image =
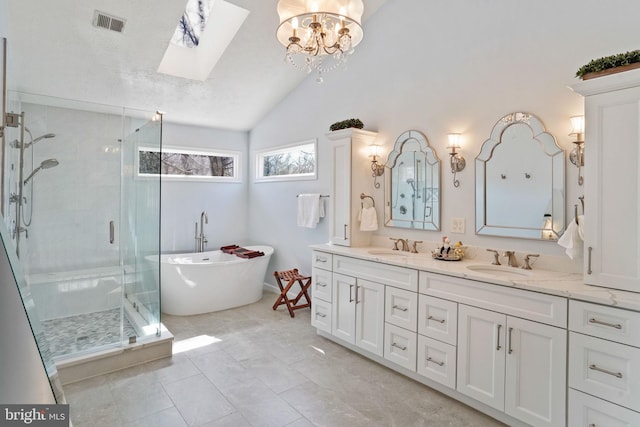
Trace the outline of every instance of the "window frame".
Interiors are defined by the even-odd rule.
[[[162,146],[162,148],[141,145],[137,147],[137,154],[135,160],[136,174],[138,178],[143,179],[158,178],[159,175],[163,180],[172,181],[209,182],[242,183],[242,152],[238,151],[222,149],[211,149],[195,147]],[[151,151],[155,152],[206,156],[233,157],[233,176],[206,176],[188,175],[144,173],[140,173],[140,151]]]
[[[318,151],[317,138],[306,140],[290,144],[278,146],[256,151],[254,155],[254,163],[255,167],[254,172],[254,182],[270,182],[289,181],[316,180],[318,171]],[[264,174],[264,159],[269,156],[281,154],[289,152],[302,151],[305,146],[313,146],[313,173],[293,174],[266,176]]]

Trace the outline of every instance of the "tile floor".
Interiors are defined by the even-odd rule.
[[[309,310],[299,310],[293,320],[282,306],[276,312],[270,308],[277,295],[266,293],[264,300],[248,306],[211,314],[183,317],[163,315],[163,322],[175,336],[173,357],[64,386],[74,427],[92,426],[162,427],[199,426],[211,427],[276,426],[302,427],[307,426],[351,427],[356,426],[494,427],[502,424],[468,407],[317,335],[311,326]],[[200,347],[188,349],[186,344],[201,343]]]
[[[86,350],[121,342],[121,309],[114,309],[53,319],[42,322],[45,335],[48,339],[51,356],[56,357],[75,354]],[[125,315],[124,322],[124,340],[137,335],[134,328]]]

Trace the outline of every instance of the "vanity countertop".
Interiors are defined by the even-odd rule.
[[[433,259],[430,253],[411,253],[391,250],[387,248],[367,247],[350,247],[327,244],[310,245],[314,250],[341,255],[429,272],[479,281],[495,285],[505,286],[538,292],[579,300],[618,307],[633,310],[640,311],[640,293],[631,292],[598,287],[584,284],[582,274],[561,272],[537,269],[525,270],[518,268],[505,266],[493,267],[490,262],[473,260],[451,261],[444,261]],[[495,267],[495,271],[490,270]]]

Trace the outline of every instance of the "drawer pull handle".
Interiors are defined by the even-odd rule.
[[[317,316],[324,318],[327,316],[326,314],[317,312],[316,315]]]
[[[595,423],[591,423],[587,426],[590,427],[596,427],[596,424]]]
[[[440,323],[443,324],[445,323],[445,319],[439,319],[432,316],[428,316],[428,320],[432,320]]]
[[[445,362],[443,361],[437,361],[431,358],[432,357],[428,357],[426,358],[427,362],[431,362],[436,364],[440,366],[444,366]]]
[[[500,331],[502,327],[502,325],[501,324],[497,324],[496,343],[496,351],[500,351],[502,347],[500,344]]]
[[[354,285],[350,284],[349,287],[350,292],[349,301],[350,303],[354,301],[352,294],[353,289]],[[356,291],[357,293],[357,289],[356,287]],[[357,299],[357,295],[356,293],[356,297]]]
[[[408,311],[408,308],[405,307],[401,307],[397,305],[393,305],[392,309],[397,309],[404,312]]]
[[[393,347],[399,348],[400,350],[404,351],[408,348],[406,346],[402,346],[394,342],[390,345]]]
[[[614,376],[618,378],[623,378],[623,374],[619,372],[615,372],[605,369],[601,368],[594,364],[590,365],[589,364],[589,369],[601,372],[610,375]]]
[[[588,261],[587,274],[590,275],[592,274],[592,255],[593,247],[588,247]]]
[[[620,324],[615,324],[598,320],[594,318],[589,318],[589,323],[599,324],[602,325],[607,326],[618,329],[622,329],[622,325]]]
[[[316,284],[320,287],[327,287],[327,284],[323,282],[319,282]]]
[[[327,259],[323,257],[318,257],[317,255],[316,260],[316,262],[325,263],[327,262]]]

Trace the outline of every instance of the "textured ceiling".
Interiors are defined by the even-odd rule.
[[[284,61],[284,49],[276,40],[275,33],[278,25],[277,0],[226,0],[250,11],[248,17],[207,80],[201,82],[160,74],[157,70],[186,2],[173,0],[9,0],[9,40],[11,67],[15,72],[15,81],[10,81],[10,88],[30,93],[150,111],[164,111],[166,121],[236,130],[249,130],[305,78],[306,74],[294,69]],[[126,19],[125,31],[120,34],[95,27],[91,24],[95,10]],[[365,0],[365,20],[387,0]]]

